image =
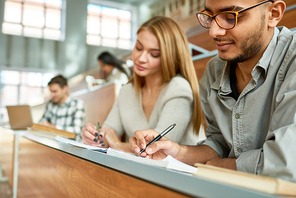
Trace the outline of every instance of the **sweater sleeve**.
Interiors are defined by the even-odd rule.
[[[174,123],[176,124],[176,127],[170,132],[165,136],[171,140],[179,143],[185,135],[186,133],[192,118],[193,97],[191,88],[188,82],[184,78],[180,77],[174,77],[169,84],[166,92],[162,99],[160,115],[158,121],[154,130],[160,133],[170,125]],[[192,130],[189,132],[194,132]],[[193,143],[196,144],[196,142]]]
[[[124,132],[124,131],[121,118],[120,119],[119,106],[119,101],[121,96],[122,98],[122,88],[111,110],[102,126],[103,127],[107,127],[111,128],[115,130],[119,137],[121,137]]]

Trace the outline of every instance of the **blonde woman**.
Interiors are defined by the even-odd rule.
[[[132,152],[129,143],[125,142],[121,142],[120,138],[125,131],[127,141],[136,130],[145,129],[153,129],[158,132],[160,132],[175,122],[176,126],[166,137],[181,144],[194,145],[198,142],[198,134],[203,133],[203,116],[199,96],[198,83],[188,46],[187,38],[183,30],[175,21],[170,18],[164,17],[154,17],[143,24],[137,32],[137,40],[132,53],[134,65],[134,73],[128,84],[122,87],[119,95],[113,107],[101,129],[97,131],[95,126],[91,124],[87,124],[83,129],[82,139],[85,144],[102,147],[109,147]],[[99,133],[99,138],[97,142],[95,136]]]

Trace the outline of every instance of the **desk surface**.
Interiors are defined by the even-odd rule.
[[[153,184],[162,187],[187,195],[197,197],[259,197],[279,197],[277,196],[263,193],[230,185],[219,183],[202,178],[197,177],[184,173],[160,167],[153,166],[139,163],[98,152],[77,147],[48,138],[30,134],[31,133],[24,133],[23,137],[27,139],[68,154],[93,163],[133,177]]]

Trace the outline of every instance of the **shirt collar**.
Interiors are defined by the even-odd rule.
[[[118,69],[114,67],[112,71],[112,75],[115,75],[118,71]]]
[[[68,96],[64,103],[59,106],[70,106],[70,104],[72,100],[73,99]]]
[[[216,80],[211,86],[211,88],[217,90],[222,89],[220,90],[226,94],[227,94],[231,92],[230,81],[230,63],[225,61],[223,61],[224,67],[223,72],[218,76]]]
[[[277,43],[277,38],[279,34],[279,32],[278,28],[274,28],[274,33],[272,38],[270,42],[262,56],[256,65],[253,69],[252,74],[253,77],[255,75],[259,72],[255,72],[255,70],[258,70],[258,67],[262,67],[266,74],[272,57],[271,53],[272,55],[274,52],[275,47]],[[216,80],[212,85],[211,88],[214,89],[218,90],[220,87],[221,91],[225,94],[227,94],[231,93],[230,80],[230,63],[225,61],[224,66],[223,72],[222,73]]]
[[[273,55],[277,42],[277,38],[279,34],[279,32],[278,28],[274,28],[274,33],[272,38],[269,44],[264,52],[262,56],[254,68],[252,72],[253,75],[254,70],[259,66],[264,69],[265,73],[267,73],[269,65]]]

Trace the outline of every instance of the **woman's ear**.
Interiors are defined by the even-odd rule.
[[[282,18],[286,8],[286,5],[284,1],[280,0],[276,0],[271,6],[270,4],[268,15],[268,24],[270,28],[272,28],[276,27],[278,23],[279,23]]]

